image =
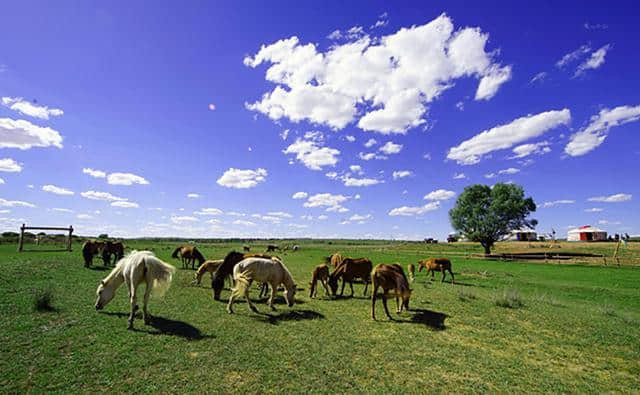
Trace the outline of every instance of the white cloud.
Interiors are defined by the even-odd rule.
[[[286,140],[290,132],[290,130],[289,129],[285,129],[284,131],[280,133],[280,138],[281,136],[282,140]]]
[[[225,187],[232,188],[243,189],[255,187],[258,183],[264,182],[268,174],[266,170],[261,168],[254,170],[249,169],[245,170],[230,168],[217,180],[218,184]]]
[[[438,201],[443,200],[447,200],[451,199],[456,196],[456,193],[453,191],[441,189],[437,190],[433,191],[424,196],[425,201],[426,200],[436,200]]]
[[[608,25],[606,24],[592,24],[588,22],[585,22],[584,25],[583,25],[586,30],[604,30],[608,29]]]
[[[362,167],[359,165],[353,165],[349,166],[350,171],[357,174],[361,175],[363,174]]]
[[[320,142],[324,141],[324,135],[322,132],[318,131],[306,131],[304,135],[304,139],[311,140],[318,142]]]
[[[0,185],[5,184],[6,183],[4,179],[0,178]]]
[[[69,209],[63,208],[53,208],[50,210],[60,212],[71,213],[74,211]]]
[[[431,155],[430,153],[426,153],[423,155],[423,159],[430,160],[431,160]]]
[[[615,203],[628,201],[631,200],[632,196],[633,195],[629,194],[620,193],[618,194],[611,195],[609,196],[590,197],[587,201],[596,202]]]
[[[276,217],[285,218],[290,218],[294,217],[289,213],[280,211],[276,212],[268,212],[267,215]]]
[[[604,210],[601,208],[588,208],[590,209],[586,209],[583,211],[588,212],[601,212]]]
[[[48,120],[50,116],[60,116],[65,113],[60,109],[54,108],[50,108],[46,106],[40,106],[25,100],[19,97],[2,97],[2,104],[13,110],[25,115],[42,119]]]
[[[33,204],[28,202],[20,201],[13,201],[0,198],[0,206],[3,207],[25,207],[34,208],[37,207]]]
[[[204,216],[211,216],[222,215],[223,211],[219,209],[215,208],[203,208],[198,211],[194,212],[194,214]]]
[[[485,174],[484,177],[488,179],[491,179],[496,177],[496,174],[494,173],[487,173],[489,174]]]
[[[619,221],[614,221],[604,220],[600,220],[599,219],[598,224],[603,225],[619,225],[622,223]]]
[[[511,151],[515,154],[508,159],[515,159],[525,157],[534,154],[540,155],[545,154],[550,152],[549,143],[548,141],[543,141],[538,143],[530,143],[517,146]]]
[[[396,144],[390,141],[379,148],[379,151],[383,152],[383,153],[388,155],[395,154],[399,153],[402,149],[403,145],[399,144]]]
[[[242,217],[246,216],[246,214],[238,212],[232,211],[230,211],[226,213],[226,215],[233,216],[237,216]]]
[[[62,137],[57,131],[47,127],[40,127],[25,120],[15,120],[8,118],[0,118],[0,148],[17,148],[22,150],[26,150],[35,147],[45,147],[54,146],[58,148],[62,148]]]
[[[531,79],[529,83],[532,84],[537,83],[535,82],[540,82],[544,81],[548,74],[546,73],[548,72],[542,72],[538,73]]]
[[[328,216],[324,215],[319,215],[317,218],[317,220],[327,220],[328,218]]]
[[[551,201],[543,203],[542,206],[543,208],[547,208],[552,207],[557,205],[572,204],[576,202],[573,200],[557,200],[555,201]]]
[[[257,226],[256,224],[250,221],[242,220],[236,220],[232,222],[235,225],[239,225],[249,227],[253,227]]]
[[[353,136],[351,135],[346,135],[345,137],[347,141],[351,142],[355,142],[356,140],[357,139]]]
[[[340,30],[335,30],[327,36],[328,39],[333,40],[337,40],[342,38],[342,34]]]
[[[114,201],[125,201],[129,199],[127,199],[115,196],[107,192],[93,191],[87,191],[81,193],[81,196],[91,200]]]
[[[92,219],[93,217],[91,215],[87,214],[78,214],[76,217],[79,219],[84,220],[88,219]]]
[[[372,218],[372,215],[370,214],[365,215],[353,214],[348,220],[348,222],[357,222],[361,224],[367,221]]]
[[[393,179],[396,180],[402,178],[408,177],[413,175],[413,172],[408,170],[402,170],[398,171],[394,171],[392,174]]]
[[[585,44],[576,50],[566,54],[556,63],[557,68],[561,68],[574,61],[582,57],[591,51],[591,47]]]
[[[190,193],[186,195],[188,196],[186,197],[191,198],[199,198],[202,196],[196,193]]]
[[[454,173],[453,179],[465,179],[468,177],[463,173]]]
[[[326,52],[319,52],[315,44],[301,44],[296,36],[261,47],[256,55],[244,59],[244,65],[254,68],[264,63],[269,65],[264,79],[277,85],[270,91],[265,93],[259,101],[245,106],[250,110],[260,112],[275,120],[287,118],[293,122],[305,120],[340,130],[355,120],[361,129],[385,133],[405,133],[409,129],[424,123],[423,117],[427,112],[427,105],[453,86],[458,78],[472,77],[480,80],[475,96],[477,100],[490,99],[511,75],[511,66],[502,67],[494,61],[498,51],[484,51],[489,36],[478,28],[463,28],[456,31],[450,18],[444,14],[424,25],[403,28],[393,34],[375,40],[365,34],[359,25],[343,33],[337,30],[329,35],[330,39],[348,38],[348,42],[331,46]],[[362,104],[363,111],[358,110]]]
[[[506,169],[500,170],[499,169],[498,174],[510,174],[508,175],[516,174],[520,172],[520,169],[519,169],[511,167]]]
[[[91,177],[100,178],[104,178],[106,177],[106,173],[104,171],[96,170],[89,168],[83,168],[83,173],[86,174],[90,175]]]
[[[335,172],[329,172],[325,174],[327,178],[334,180],[338,178],[338,173],[334,171]]]
[[[371,138],[363,145],[367,148],[370,148],[376,144],[377,144],[377,141],[375,139]]]
[[[111,203],[111,206],[123,208],[138,208],[139,206],[138,204],[133,202],[127,201],[116,201]]]
[[[297,192],[292,195],[293,200],[294,199],[304,199],[309,195],[305,192]]]
[[[291,144],[287,149],[283,151],[286,154],[296,154],[296,159],[303,163],[308,168],[314,170],[320,170],[325,166],[334,166],[338,161],[339,150],[331,148],[319,146],[315,141],[297,139],[295,143]]]
[[[620,106],[613,109],[603,109],[597,114],[591,117],[589,125],[571,136],[569,143],[565,146],[565,153],[571,156],[580,156],[587,153],[601,145],[607,137],[611,128],[617,126],[640,120],[640,105],[634,107],[630,106]]]
[[[359,158],[363,160],[368,161],[374,159],[380,160],[384,160],[388,159],[388,157],[383,155],[379,155],[375,153],[366,153],[360,152],[359,154]]]
[[[559,126],[569,124],[571,117],[569,109],[565,109],[558,111],[549,111],[519,118],[506,125],[500,125],[485,131],[463,142],[459,145],[450,149],[447,155],[448,159],[454,160],[458,163],[464,165],[469,165],[478,163],[484,155],[496,150],[511,148],[514,145],[543,134],[549,130]]]
[[[384,183],[384,181],[376,179],[370,178],[355,178],[348,176],[344,176],[342,179],[345,186],[350,187],[352,186],[357,187],[361,187],[370,186],[382,183]]]
[[[579,65],[574,75],[575,76],[579,76],[585,73],[587,70],[599,68],[605,61],[605,57],[608,51],[611,47],[611,45],[607,44],[591,54],[589,58]]]
[[[464,102],[460,101],[456,103],[456,108],[461,111],[464,111]]]
[[[341,205],[350,198],[341,194],[321,193],[309,197],[307,201],[302,205],[305,207],[327,207],[327,211],[346,212],[342,209],[348,210]]]
[[[180,223],[191,222],[196,222],[200,221],[195,217],[189,216],[173,216],[170,218],[171,222],[178,224]]]
[[[70,190],[52,185],[44,185],[42,188],[43,191],[55,194],[62,195],[74,195],[74,192]]]
[[[5,172],[19,172],[22,170],[22,166],[14,160],[9,158],[4,158],[6,159],[0,159],[0,171]]]
[[[434,201],[421,206],[414,207],[404,206],[397,208],[392,209],[388,214],[390,216],[412,216],[421,215],[425,213],[430,211],[437,210],[440,205],[440,201]]]
[[[147,180],[140,176],[130,173],[112,173],[107,176],[107,180],[108,184],[115,185],[126,185],[128,186],[134,184],[146,185],[150,183]]]

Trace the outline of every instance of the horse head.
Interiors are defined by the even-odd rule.
[[[338,285],[338,281],[337,276],[334,276],[333,274],[329,276],[328,283],[331,290],[331,293],[335,296],[337,293]]]
[[[232,251],[225,257],[223,262],[213,274],[212,283],[212,287],[214,294],[214,300],[220,300],[220,295],[222,290],[224,286],[224,278],[229,275],[233,272],[233,267],[244,258],[244,254],[234,251]]]
[[[104,280],[102,280],[99,285],[96,292],[97,298],[95,305],[96,310],[101,310],[112,300],[115,295],[115,290],[111,287],[106,284]]]
[[[295,294],[297,289],[297,285],[294,283],[286,290],[285,297],[285,298],[289,307],[293,307],[295,300]]]

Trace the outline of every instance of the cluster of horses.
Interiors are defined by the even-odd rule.
[[[90,267],[92,264],[94,256],[101,254],[103,260],[103,264],[107,266],[111,264],[114,265],[124,256],[124,247],[123,242],[117,241],[87,240],[82,246],[82,252],[85,267]]]
[[[227,306],[227,312],[232,315],[234,301],[239,297],[245,297],[248,306],[252,311],[257,312],[249,296],[250,287],[254,281],[262,284],[260,292],[260,298],[271,290],[268,302],[269,309],[275,310],[273,303],[279,287],[284,286],[284,296],[288,306],[293,306],[297,289],[296,282],[280,257],[275,255],[232,251],[220,260],[206,260],[194,245],[177,247],[172,254],[173,258],[182,260],[183,268],[188,268],[190,263],[193,269],[195,260],[199,262],[194,282],[200,284],[202,277],[206,272],[210,273],[214,300],[220,300],[226,278],[233,284]],[[365,297],[370,283],[372,287],[371,302],[371,317],[375,320],[375,308],[378,288],[382,288],[383,294],[382,301],[387,318],[394,320],[388,311],[387,302],[390,291],[394,291],[397,313],[408,310],[411,293],[410,283],[415,279],[415,265],[407,264],[408,278],[400,264],[379,264],[374,267],[370,259],[345,257],[337,253],[325,258],[325,263],[316,266],[312,272],[309,297],[316,297],[318,281],[324,287],[326,296],[338,296],[339,279],[343,281],[339,296],[343,296],[345,285],[349,283],[352,297],[354,293],[353,282],[364,282],[363,294]],[[113,297],[117,288],[124,283],[127,287],[131,305],[128,328],[132,328],[135,314],[137,310],[137,286],[145,281],[147,287],[144,296],[143,318],[146,323],[150,322],[147,307],[150,292],[157,290],[162,293],[169,287],[175,268],[159,259],[150,251],[133,251],[121,259],[109,275],[101,281],[97,291],[96,309],[102,309]],[[443,282],[448,271],[454,284],[454,277],[449,259],[444,258],[432,258],[418,261],[419,273],[424,267],[433,280],[435,270],[441,272]]]

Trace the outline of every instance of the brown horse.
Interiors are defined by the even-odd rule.
[[[249,252],[250,250],[250,246],[246,245],[243,245],[243,251],[245,252]]]
[[[107,241],[104,246],[102,250],[102,258],[105,266],[111,264],[111,256],[114,255],[113,266],[124,256],[124,244],[120,241],[113,242],[111,241]]]
[[[214,294],[214,300],[220,300],[220,295],[224,285],[224,278],[225,278],[233,274],[233,269],[237,263],[246,258],[255,257],[271,259],[274,256],[263,254],[245,254],[231,250],[224,259],[222,263],[213,274],[211,286]],[[262,289],[260,294],[262,296]]]
[[[314,297],[317,292],[316,285],[319,280],[321,284],[324,287],[326,296],[329,296],[329,292],[327,282],[329,275],[329,268],[325,263],[320,265],[316,266],[312,273],[312,278],[310,284],[310,297]]]
[[[335,253],[330,256],[324,258],[325,262],[326,263],[330,264],[335,268],[342,262],[343,258],[340,253]]]
[[[82,246],[82,254],[84,259],[84,263],[85,267],[90,267],[92,264],[93,257],[99,253],[104,247],[104,242],[95,240],[87,240]]]
[[[372,308],[371,312],[373,321],[375,318],[375,308],[376,296],[378,287],[383,288],[383,294],[382,299],[385,312],[389,319],[393,320],[388,310],[387,303],[388,291],[394,288],[397,308],[396,313],[401,313],[404,309],[409,310],[409,303],[411,294],[411,290],[409,284],[401,266],[397,264],[388,265],[379,263],[371,273],[372,290]],[[399,303],[399,297],[402,297],[402,304]]]
[[[430,258],[428,259],[419,261],[418,264],[419,268],[419,272],[421,272],[423,268],[427,268],[427,277],[430,271],[432,280],[434,277],[434,272],[438,271],[442,272],[442,281],[443,283],[446,275],[445,271],[449,272],[452,278],[451,282],[454,283],[454,275],[451,269],[451,261],[446,258]]]
[[[266,253],[267,252],[274,252],[272,251],[280,250],[280,247],[277,245],[267,245]]]
[[[410,262],[407,266],[408,275],[409,281],[412,283],[414,281],[415,277],[415,266],[411,263]]]
[[[196,272],[195,277],[195,283],[200,286],[201,280],[205,273],[209,272],[212,279],[214,273],[223,262],[223,260],[207,260],[201,265],[199,267]]]
[[[328,283],[334,296],[336,295],[338,286],[338,279],[342,278],[343,282],[342,283],[341,296],[343,295],[345,283],[349,282],[351,290],[351,296],[354,296],[353,284],[353,280],[358,278],[363,280],[365,284],[363,295],[366,295],[372,267],[372,263],[369,259],[363,258],[359,258],[355,259],[351,258],[344,258],[338,267],[330,274]]]
[[[191,268],[195,270],[195,261],[198,260],[200,266],[202,264],[207,260],[204,257],[196,247],[192,245],[185,245],[176,248],[172,254],[172,258],[177,259],[179,255],[183,264],[183,268],[188,268],[189,264],[191,264]]]

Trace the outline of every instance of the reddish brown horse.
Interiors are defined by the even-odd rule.
[[[191,268],[195,270],[195,261],[198,260],[199,264],[198,266],[203,264],[206,260],[204,257],[196,247],[192,245],[185,245],[176,248],[172,254],[172,258],[178,259],[180,257],[183,264],[183,268],[188,268],[188,265],[191,264]]]
[[[454,282],[454,275],[451,269],[451,261],[446,258],[430,258],[428,259],[419,261],[418,264],[419,268],[419,272],[421,272],[423,268],[427,268],[427,277],[430,271],[431,273],[431,278],[434,279],[434,272],[438,271],[442,272],[442,281],[443,283],[446,275],[445,271],[449,272],[452,278],[452,285]]]
[[[338,279],[342,278],[343,281],[340,295],[342,296],[344,291],[345,283],[349,282],[351,290],[351,296],[354,296],[353,283],[353,279],[362,279],[365,284],[363,295],[366,295],[366,293],[370,279],[370,275],[372,268],[372,263],[369,259],[363,258],[354,259],[352,258],[344,258],[339,266],[330,274],[328,282],[333,295],[336,296],[338,285]]]
[[[92,264],[93,257],[103,250],[104,246],[104,241],[88,240],[82,245],[82,254],[84,259],[84,263],[85,267],[90,267]]]
[[[212,282],[211,284],[214,295],[214,300],[220,300],[221,292],[224,286],[224,279],[233,274],[233,267],[245,258],[254,257],[265,258],[269,259],[273,257],[272,255],[260,254],[245,254],[231,250],[224,259],[213,274]],[[264,286],[260,293],[260,297],[263,294]]]
[[[320,265],[316,266],[312,273],[312,278],[310,284],[310,297],[314,297],[317,292],[316,284],[319,280],[321,284],[325,289],[325,293],[328,297],[329,293],[327,282],[329,275],[329,267],[325,264]]]
[[[404,309],[409,310],[409,303],[411,294],[411,290],[409,284],[401,266],[397,264],[388,265],[386,264],[379,264],[371,273],[372,289],[372,319],[376,320],[375,313],[375,305],[378,287],[383,288],[383,294],[382,299],[385,312],[389,319],[393,320],[388,310],[387,303],[388,291],[394,288],[397,308],[396,313],[401,313]],[[399,303],[400,296],[402,299],[402,304]]]

